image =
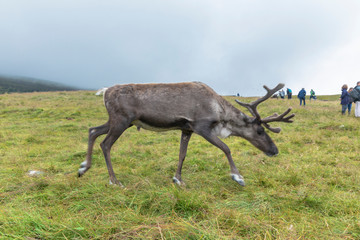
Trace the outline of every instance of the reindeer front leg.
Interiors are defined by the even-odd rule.
[[[182,131],[180,146],[179,159],[178,167],[175,175],[173,178],[173,182],[179,185],[184,185],[186,184],[182,181],[181,174],[183,162],[185,159],[187,151],[188,144],[192,134],[192,132],[190,132]]]
[[[223,142],[214,134],[211,132],[210,127],[208,130],[204,129],[200,130],[199,134],[212,144],[222,150],[225,154],[228,160],[230,166],[232,179],[242,186],[245,186],[245,182],[243,178],[240,174],[238,170],[235,165],[231,155],[231,152],[228,146]]]
[[[108,134],[100,145],[102,149],[105,159],[106,164],[107,166],[110,179],[110,184],[115,184],[120,186],[123,187],[123,186],[120,181],[117,180],[114,172],[113,169],[111,161],[110,152],[111,148],[115,142],[127,128],[131,125],[127,119],[121,120],[121,118],[120,118],[116,120],[118,121],[114,121],[116,124],[111,125]]]

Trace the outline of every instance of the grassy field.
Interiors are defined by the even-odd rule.
[[[107,115],[102,98],[95,96],[93,92],[78,92],[32,93],[0,95],[0,239],[360,239],[360,158],[358,150],[360,145],[359,129],[360,121],[353,116],[342,116],[338,96],[322,96],[316,101],[307,101],[307,107],[300,107],[297,99],[290,100],[270,99],[259,106],[259,112],[264,116],[282,112],[291,106],[296,115],[294,124],[272,123],[283,128],[280,134],[269,133],[279,148],[280,154],[276,157],[268,158],[244,139],[232,137],[224,140],[231,149],[235,163],[245,179],[247,186],[243,188],[230,179],[228,161],[223,153],[195,134],[190,142],[182,176],[187,185],[181,189],[171,182],[177,166],[180,132],[176,131],[157,133],[132,128],[126,131],[113,147],[112,154],[113,166],[119,180],[125,185],[125,189],[109,184],[107,169],[99,144],[103,137],[98,139],[94,149],[93,166],[82,178],[77,178],[77,169],[86,156],[88,128],[106,123]],[[28,176],[31,170],[42,171],[39,176]],[[235,105],[233,97],[225,97]],[[252,97],[241,101],[252,101]]]

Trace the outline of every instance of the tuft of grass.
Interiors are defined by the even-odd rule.
[[[268,158],[244,139],[232,137],[224,140],[231,150],[235,162],[248,185],[243,188],[230,179],[227,160],[223,153],[200,137],[195,135],[191,139],[183,169],[183,176],[186,186],[181,188],[173,184],[171,179],[176,172],[180,138],[180,133],[175,131],[157,133],[129,128],[113,147],[111,154],[113,166],[119,180],[125,185],[124,189],[108,184],[108,172],[99,144],[105,136],[100,136],[94,147],[92,168],[81,178],[77,178],[77,169],[86,156],[89,127],[101,125],[107,121],[107,114],[101,98],[95,96],[93,91],[10,94],[0,95],[0,238],[9,239],[360,239],[360,163],[358,153],[360,141],[358,130],[360,121],[353,116],[342,116],[338,96],[320,96],[318,101],[308,101],[306,107],[300,107],[298,100],[269,99],[259,106],[259,112],[265,117],[292,107],[296,116],[293,124],[272,123],[272,126],[280,126],[283,130],[280,134],[268,133],[281,151],[277,157]],[[30,170],[41,171],[40,175],[28,176]],[[238,108],[233,97],[224,97]],[[240,99],[249,102],[256,98]]]

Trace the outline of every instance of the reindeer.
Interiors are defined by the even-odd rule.
[[[116,178],[110,159],[110,151],[112,146],[125,130],[135,125],[138,129],[142,128],[154,131],[181,130],[181,135],[179,159],[177,170],[172,182],[180,185],[184,185],[181,175],[182,167],[186,154],[189,141],[193,133],[200,135],[209,142],[223,151],[228,159],[232,179],[242,186],[245,186],[245,182],[235,165],[229,147],[218,137],[225,138],[231,136],[238,136],[245,139],[269,156],[278,155],[278,149],[264,129],[264,127],[275,133],[279,133],[281,129],[269,127],[269,122],[285,122],[290,123],[295,115],[286,115],[291,111],[291,107],[281,115],[276,114],[262,119],[257,110],[257,105],[269,98],[280,89],[284,87],[282,83],[273,89],[263,86],[267,91],[266,95],[250,103],[236,102],[249,110],[253,117],[249,117],[231,104],[206,85],[199,82],[187,82],[183,83],[159,84],[134,84],[116,85],[107,89],[104,95],[104,101],[109,117],[108,122],[100,126],[89,128],[89,134],[88,147],[86,160],[82,163],[78,172],[80,178],[91,166],[93,145],[98,136],[108,134],[100,145],[104,155],[110,178],[110,184],[123,185]]]

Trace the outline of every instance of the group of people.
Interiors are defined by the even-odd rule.
[[[299,91],[298,96],[298,97],[300,101],[300,107],[302,104],[303,103],[305,107],[306,103],[305,99],[306,95],[306,90],[303,88]],[[317,98],[315,94],[315,91],[312,89],[311,88],[309,100],[311,101],[311,99],[312,99],[316,100]]]
[[[287,89],[286,93],[288,98],[288,99],[292,99],[292,90],[288,88]],[[278,96],[279,94],[280,98],[284,99],[285,97],[285,91],[282,89],[280,90]]]
[[[340,99],[341,100],[340,104],[342,105],[342,113],[344,116],[347,110],[349,116],[352,108],[352,103],[355,102],[355,117],[360,117],[360,80],[354,88],[350,87],[348,91],[348,85],[346,84],[345,83],[342,87],[342,91]]]
[[[306,105],[305,96],[306,98],[306,90],[303,88],[299,91],[298,96],[298,97],[300,101],[300,105]],[[310,94],[310,100],[312,99],[316,100],[317,98],[313,89],[311,89]],[[287,92],[288,99],[292,99],[292,90],[288,88],[287,89],[286,94]],[[279,95],[283,100],[285,97],[285,93],[283,89],[279,91]]]
[[[355,87],[350,87],[349,89],[347,84],[343,85],[341,91],[342,89],[341,97],[340,97],[342,108],[342,113],[344,116],[347,110],[348,114],[349,115],[350,115],[352,107],[352,103],[355,102],[355,117],[360,117],[360,80]],[[300,101],[300,106],[305,106],[306,104],[306,91],[303,87],[299,92],[297,96]],[[309,100],[311,101],[312,99],[316,100],[317,98],[313,89],[311,89],[310,94]],[[287,88],[286,92],[288,99],[292,99],[292,90],[288,88]],[[285,93],[283,89],[281,89],[278,94],[278,96],[280,96],[283,100],[285,97]]]

